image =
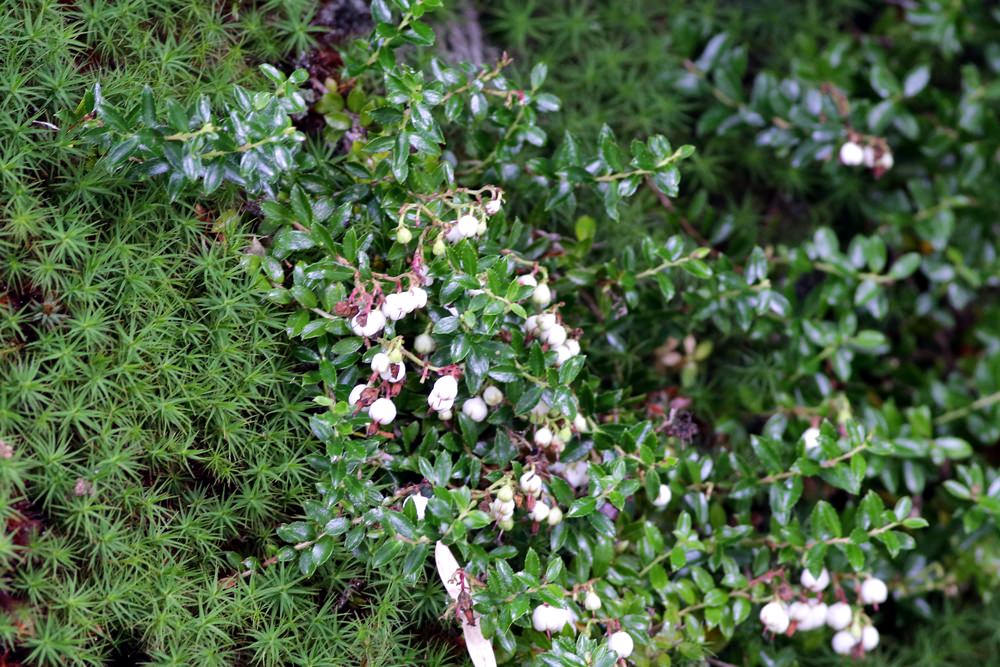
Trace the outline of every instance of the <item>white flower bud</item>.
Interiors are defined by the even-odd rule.
[[[542,283],[536,286],[532,294],[532,300],[536,305],[544,307],[552,301],[552,294],[550,289],[546,283]]]
[[[531,512],[531,517],[533,521],[540,522],[545,521],[549,515],[551,509],[548,505],[541,501],[535,502],[535,504]]]
[[[894,164],[894,159],[892,153],[886,150],[875,162],[875,167],[880,168],[884,171],[890,170]]]
[[[382,425],[386,425],[390,423],[395,419],[397,412],[394,404],[389,398],[379,398],[370,406],[369,413],[370,418],[375,422]]]
[[[431,354],[436,349],[436,344],[432,336],[428,334],[419,334],[415,339],[414,344],[414,348],[417,353],[423,355]]]
[[[823,603],[819,603],[815,600],[811,600],[807,603],[801,602],[795,602],[790,606],[789,611],[790,618],[797,622],[797,630],[802,631],[807,631],[819,628],[825,625],[827,613],[827,606]]]
[[[532,623],[535,630],[539,632],[547,632],[549,625],[548,620],[549,618],[548,605],[540,605],[534,609],[532,616]]]
[[[388,320],[396,321],[400,320],[413,310],[410,306],[410,297],[404,293],[393,293],[386,296],[385,300],[382,306],[382,312]]]
[[[364,390],[368,388],[368,384],[357,384],[351,391],[349,395],[348,402],[351,407],[353,407],[358,403]]]
[[[492,216],[499,212],[501,208],[501,200],[498,198],[492,199],[485,204],[484,208],[487,215]]]
[[[409,295],[413,309],[422,309],[427,305],[428,297],[427,292],[422,287],[414,286],[409,289],[407,293]]]
[[[581,353],[581,348],[579,342],[575,339],[570,338],[564,343],[564,347],[566,347],[570,352],[573,357]]]
[[[439,257],[445,254],[446,248],[444,241],[439,237],[435,242],[432,247],[432,251],[433,255]],[[451,232],[450,232],[444,236],[447,240],[451,241],[450,236]]]
[[[557,347],[566,342],[567,336],[567,330],[561,325],[557,324],[542,332],[541,339],[552,347]]]
[[[515,504],[513,500],[502,500],[497,497],[490,505],[490,511],[497,521],[503,521],[512,518],[515,508]]]
[[[464,401],[462,408],[462,412],[471,420],[478,423],[486,419],[488,413],[488,409],[487,405],[483,399],[479,397],[474,397]]]
[[[806,630],[818,629],[825,625],[828,611],[827,605],[822,602],[816,603],[814,601],[810,603],[810,611],[809,615],[804,622],[803,629]]]
[[[523,473],[519,480],[519,486],[522,492],[528,495],[537,496],[541,491],[542,483],[541,478],[532,471]]]
[[[839,157],[841,162],[847,166],[860,166],[864,160],[864,151],[860,145],[852,141],[848,141],[842,145],[839,151]]]
[[[482,236],[486,234],[488,228],[485,220],[481,220],[478,224],[476,235],[478,236]]]
[[[397,228],[396,237],[397,242],[403,245],[405,245],[411,242],[413,236],[411,231],[405,226],[400,226],[402,227]]]
[[[610,636],[608,640],[608,645],[611,651],[617,654],[619,658],[626,658],[630,656],[634,649],[634,641],[628,633],[623,631],[617,631]]]
[[[513,489],[509,486],[503,486],[498,490],[496,498],[504,502],[508,502],[513,500]]]
[[[538,320],[538,316],[532,315],[526,319],[522,329],[526,335],[536,335],[539,333]]]
[[[666,507],[670,502],[672,498],[672,492],[669,486],[665,484],[660,484],[657,497],[653,501],[654,506],[661,509]]]
[[[574,355],[566,345],[560,345],[555,349],[556,355],[555,365],[560,368],[564,363],[573,357]]]
[[[866,652],[874,650],[879,645],[880,635],[877,629],[872,625],[867,625],[862,630],[861,645]]]
[[[416,511],[417,520],[424,520],[426,509],[429,499],[419,493],[408,496],[408,499],[413,505]]]
[[[547,331],[557,324],[557,319],[554,313],[543,313],[538,315],[537,316],[537,323],[539,331],[543,332]]]
[[[378,310],[373,310],[365,315],[360,313],[353,318],[350,322],[351,329],[355,335],[367,338],[375,337],[386,325],[386,318],[382,312]],[[361,323],[364,319],[364,324]]]
[[[560,632],[571,619],[571,614],[569,610],[553,607],[543,604],[536,608],[533,613],[532,618],[533,627],[540,632],[547,632],[556,633]]]
[[[565,626],[571,621],[573,617],[571,612],[567,609],[558,608],[554,607],[550,607],[550,623],[549,628],[552,633],[556,634],[562,631]]]
[[[808,569],[801,571],[800,581],[803,587],[813,592],[821,592],[829,585],[830,581],[829,573],[825,567],[818,577],[814,577]]]
[[[779,602],[770,602],[761,609],[759,617],[760,621],[768,631],[777,634],[783,634],[788,628],[790,621],[785,605]]]
[[[814,427],[810,427],[804,431],[801,437],[805,445],[806,451],[810,451],[820,447],[821,446],[820,439],[820,429]]]
[[[853,610],[846,602],[837,602],[827,608],[826,623],[831,629],[838,630],[843,630],[851,623],[853,616]]]
[[[383,352],[379,352],[374,355],[370,363],[373,372],[381,375],[389,370],[391,363],[389,355]]]
[[[456,378],[450,375],[445,375],[438,378],[435,383],[432,391],[445,399],[453,399],[457,397],[458,389],[458,384]]]
[[[589,611],[595,611],[601,608],[602,604],[601,598],[592,590],[588,590],[585,596],[584,607]]]
[[[450,412],[454,405],[455,398],[444,398],[439,393],[432,391],[427,400],[430,408],[439,413],[439,418],[446,420],[450,418]],[[445,416],[444,412],[448,412],[449,416]]]
[[[483,398],[486,404],[491,407],[495,407],[501,404],[504,399],[504,394],[498,387],[491,385],[485,388],[483,392]]]
[[[470,238],[476,235],[479,227],[479,220],[471,215],[467,214],[460,217],[455,224],[454,229],[456,229],[462,238]]]
[[[554,527],[558,525],[562,521],[563,517],[563,513],[561,509],[557,506],[553,506],[550,511],[547,520],[547,522],[550,527]]]
[[[514,525],[512,518],[507,518],[498,522],[497,524],[501,531],[508,532],[513,531]]]
[[[866,145],[863,149],[863,159],[862,161],[865,166],[872,169],[875,165],[875,152],[873,147]]]
[[[535,432],[534,439],[534,443],[541,447],[548,447],[552,442],[554,436],[551,430],[547,427],[542,427]]]
[[[849,632],[845,630],[841,630],[834,634],[831,643],[834,652],[840,655],[850,655],[857,643],[857,639]]]
[[[391,363],[388,369],[380,374],[380,377],[384,380],[391,383],[397,383],[402,381],[406,376],[405,365],[401,362],[396,363]]]
[[[806,602],[796,601],[789,605],[788,613],[790,620],[800,624],[809,616],[810,607]]]
[[[453,415],[452,411],[449,406],[448,409],[440,410],[438,413],[438,417],[443,421],[448,421],[452,419]],[[453,405],[454,400],[450,400],[448,403],[448,406]]]
[[[518,284],[522,286],[528,286],[535,287],[538,285],[537,280],[532,274],[525,274],[518,277],[517,280]]]
[[[580,433],[584,433],[588,431],[588,424],[586,418],[582,414],[578,412],[573,419],[573,427],[576,431]]]
[[[859,597],[862,603],[868,605],[876,605],[884,603],[887,600],[888,592],[886,584],[880,579],[875,577],[870,577],[862,583]]]

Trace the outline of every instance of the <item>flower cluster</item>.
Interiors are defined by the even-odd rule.
[[[831,642],[832,649],[838,654],[859,657],[876,648],[879,642],[879,633],[870,619],[863,611],[863,606],[872,606],[876,609],[888,599],[888,588],[884,581],[876,577],[867,577],[856,585],[856,607],[848,603],[844,590],[839,586],[835,588],[834,599],[828,605],[823,596],[831,582],[831,576],[825,567],[817,577],[805,569],[800,576],[801,594],[790,602],[780,599],[769,602],[763,606],[759,614],[759,620],[766,630],[774,634],[793,634],[800,631],[809,631],[827,627],[834,631]]]
[[[842,144],[838,153],[839,160],[843,164],[850,167],[863,166],[871,170],[878,176],[882,175],[893,167],[894,163],[893,155],[885,141],[877,138],[871,140],[867,140],[861,137],[854,137]]]

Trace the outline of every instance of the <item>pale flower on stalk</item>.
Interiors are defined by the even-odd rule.
[[[380,310],[372,310],[366,314],[360,313],[350,320],[350,325],[353,333],[358,336],[368,338],[372,338],[385,328],[386,324],[386,317]]]

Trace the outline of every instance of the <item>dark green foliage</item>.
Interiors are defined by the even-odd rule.
[[[457,656],[452,619],[442,628],[443,592],[422,565],[436,539],[448,542],[480,583],[470,600],[502,657],[541,664],[613,663],[604,636],[622,625],[638,643],[634,661],[699,660],[713,652],[739,664],[831,664],[828,632],[762,639],[755,618],[759,605],[802,596],[800,569],[832,569],[832,595],[857,600],[856,584],[872,572],[889,580],[892,599],[869,613],[885,637],[874,664],[988,664],[997,636],[974,612],[941,607],[941,598],[995,589],[1000,488],[992,454],[1000,399],[995,212],[998,12],[983,4],[804,2],[792,14],[784,3],[504,2],[485,8],[489,34],[519,52],[518,72],[435,69],[430,78],[402,63],[434,36],[421,15],[438,2],[375,1],[376,36],[349,48],[346,81],[254,76],[248,61],[307,64],[331,6],[295,0],[236,6],[158,0],[0,7],[0,387],[1,651],[26,664],[439,665]],[[376,350],[351,335],[343,308],[371,288],[378,305],[408,265],[413,234],[444,234],[463,210],[493,218],[483,237],[426,254],[436,280],[423,324],[438,340],[433,363],[461,366],[463,402],[491,370],[510,400],[481,425],[468,413],[430,418],[412,372],[397,423],[379,432],[344,401]],[[588,359],[565,363],[535,343],[529,355],[519,319],[536,309],[515,276],[529,266],[552,283]],[[508,527],[488,501],[520,477],[526,463],[546,476],[546,502],[567,512],[546,528],[520,508]],[[589,460],[591,485],[573,491],[528,439],[544,422],[572,441],[563,458]],[[282,101],[260,112],[281,122],[233,143],[237,119],[218,113],[226,102],[252,113],[233,85],[268,91],[277,82]],[[277,150],[307,131],[294,86],[327,87],[318,105],[329,146],[315,133],[295,156]],[[828,157],[853,139],[894,152],[893,170],[850,169]],[[532,631],[531,608],[544,603],[577,609],[577,637]],[[130,185],[124,180],[163,156],[171,176]],[[403,324],[384,350],[399,355],[416,328]],[[434,488],[425,519],[403,497]],[[580,597],[593,586],[605,600],[602,610],[582,612]],[[674,503],[651,504],[663,483],[673,488]],[[81,97],[99,80],[108,105]],[[542,393],[557,409],[527,414]],[[799,435],[818,426],[815,452]],[[94,137],[105,156],[96,161],[85,141]],[[915,627],[935,630],[908,646]],[[454,150],[457,179],[441,157]],[[240,262],[265,270],[250,281]],[[284,333],[303,340],[291,351]]]

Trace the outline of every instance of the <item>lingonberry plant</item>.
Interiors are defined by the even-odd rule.
[[[327,448],[311,458],[323,477],[314,499],[304,499],[304,518],[276,530],[285,545],[262,558],[247,557],[243,576],[287,561],[309,576],[342,544],[375,569],[397,560],[412,584],[436,570],[475,664],[598,665],[705,656],[749,620],[773,636],[828,630],[834,652],[861,657],[880,643],[871,615],[906,575],[896,558],[916,544],[910,531],[927,526],[908,494],[923,490],[911,477],[921,466],[969,456],[969,444],[949,432],[937,436],[928,409],[900,413],[892,403],[854,403],[835,383],[846,383],[892,349],[890,337],[863,321],[887,314],[895,290],[921,269],[934,281],[934,262],[915,250],[890,256],[881,234],[857,235],[844,250],[832,229],[821,228],[800,247],[755,247],[734,258],[685,235],[645,243],[594,267],[575,265],[594,237],[593,218],[580,218],[574,241],[518,218],[536,200],[555,216],[598,198],[608,220],[619,220],[623,201],[649,186],[666,199],[678,195],[681,165],[694,151],[657,135],[622,148],[608,128],[591,144],[568,135],[550,152],[540,118],[560,103],[542,90],[547,68],[536,65],[524,87],[506,78],[507,57],[483,69],[433,60],[424,72],[407,55],[435,41],[424,17],[437,0],[375,1],[373,35],[345,51],[343,76],[300,89],[309,75],[263,67],[275,90],[250,92],[236,87],[226,108],[143,100],[112,106],[96,88],[80,108],[83,135],[104,148],[103,167],[167,179],[172,195],[195,189],[207,197],[226,182],[246,192],[266,242],[251,246],[245,260],[267,298],[288,307],[287,334],[300,342],[304,384],[315,392],[311,431]],[[700,446],[693,399],[677,392],[637,395],[590,370],[587,349],[600,336],[614,343],[608,314],[627,321],[639,306],[683,310],[690,321],[774,350],[775,366],[787,370],[782,392],[745,396],[760,418],[751,436],[731,420],[720,422],[712,448]],[[913,118],[899,109],[927,84],[927,72],[914,68],[900,85],[883,69],[871,79],[881,101],[867,110],[868,127],[851,122],[847,97],[836,88],[802,90],[760,77],[747,103],[735,89],[747,56],[718,37],[688,69],[683,82],[692,95],[706,85],[722,105],[705,119],[706,132],[746,124],[805,168],[805,156],[869,169],[875,179],[897,168],[884,131],[890,122],[909,137]],[[692,386],[713,347],[689,334],[657,349],[657,365]],[[322,150],[295,124],[312,104],[329,122]],[[970,467],[952,493],[982,504],[983,474]],[[829,278],[821,289],[802,298],[797,285],[817,275]],[[996,400],[961,408],[956,420]]]

